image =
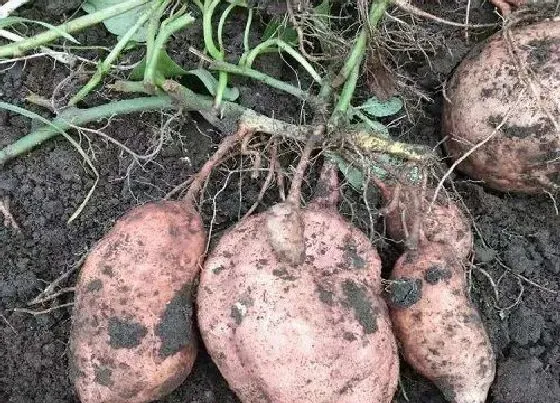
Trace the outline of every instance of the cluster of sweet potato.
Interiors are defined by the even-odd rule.
[[[288,200],[238,223],[222,236],[209,255],[205,257],[206,234],[191,197],[183,201],[151,203],[129,211],[93,249],[83,267],[78,281],[70,342],[72,372],[80,398],[85,402],[148,402],[168,394],[188,376],[196,356],[195,315],[206,349],[242,402],[390,402],[396,390],[399,370],[398,350],[412,367],[434,382],[449,401],[459,403],[484,403],[495,372],[495,357],[482,320],[467,295],[464,266],[473,246],[469,222],[451,200],[431,202],[432,195],[415,187],[380,184],[387,206],[385,217],[389,236],[407,246],[393,268],[387,287],[382,287],[379,255],[366,236],[336,212],[338,172],[326,162],[313,200],[303,208],[298,187],[293,187]],[[456,159],[471,151],[458,168],[498,189],[532,192],[556,187],[560,165],[542,156],[558,149],[558,134],[547,113],[559,106],[558,67],[560,28],[553,22],[513,31],[513,43],[501,36],[492,38],[480,55],[467,59],[454,76],[444,118],[447,150]],[[523,78],[506,54],[513,44],[530,80],[527,91],[516,98],[512,77]],[[535,75],[547,72],[552,78],[549,98],[535,97]],[[531,54],[531,47],[547,39],[548,53]],[[498,84],[486,90],[488,71],[493,72]],[[472,147],[489,136],[484,147]],[[515,116],[515,125],[505,117]],[[200,278],[195,298],[194,284]]]

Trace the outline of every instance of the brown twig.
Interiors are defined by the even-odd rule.
[[[311,155],[318,142],[323,136],[325,129],[325,125],[318,125],[314,132],[309,138],[306,143],[303,150],[300,161],[296,167],[291,186],[287,199],[289,201],[297,205],[299,205],[301,197],[301,189],[306,169],[309,164]]]
[[[207,179],[210,175],[214,167],[218,164],[220,160],[228,154],[232,148],[247,136],[253,134],[253,131],[248,130],[242,123],[237,132],[224,138],[221,142],[216,152],[212,155],[195,175],[187,192],[183,199],[185,203],[194,204],[195,199],[202,189]]]
[[[257,197],[257,199],[245,214],[242,219],[243,221],[252,214],[257,208],[261,202],[273,179],[276,172],[276,168],[278,164],[277,157],[277,139],[273,139],[273,142],[271,148],[270,160],[268,173],[264,183],[261,188]]]
[[[4,225],[7,227],[12,228],[17,231],[21,233],[21,230],[19,226],[13,216],[9,210],[9,201],[7,197],[4,197],[3,200],[0,200],[0,213],[3,214],[4,218]]]

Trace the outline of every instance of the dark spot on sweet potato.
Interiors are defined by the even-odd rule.
[[[223,271],[225,267],[221,265],[217,267],[212,269],[212,273],[216,275],[218,275]]]
[[[242,321],[243,317],[243,314],[240,308],[236,305],[232,305],[231,307],[230,316],[235,322],[238,325],[240,325]]]
[[[422,298],[422,289],[423,283],[421,279],[407,278],[403,277],[392,281],[386,289],[390,303],[398,307],[406,308],[414,305]]]
[[[452,295],[456,296],[460,296],[461,294],[461,290],[456,288],[455,287],[452,291]]]
[[[346,298],[346,303],[353,309],[355,318],[358,320],[365,334],[375,333],[378,329],[377,322],[377,313],[372,304],[369,298],[367,291],[365,287],[361,287],[351,280],[348,279],[343,282],[342,287],[343,292]]]
[[[550,57],[554,52],[555,45],[559,45],[559,39],[542,39],[540,40],[535,40],[528,42],[529,47],[530,45],[530,50],[528,54],[528,61],[533,69],[538,69],[544,65],[550,58]]]
[[[506,137],[523,139],[532,136],[539,138],[552,132],[553,127],[547,120],[542,120],[538,123],[532,125],[524,126],[511,125],[507,123],[503,124],[503,116],[492,115],[487,119],[487,123],[493,128],[498,128],[501,124],[500,130]],[[499,141],[498,137],[495,141]]]
[[[439,351],[436,350],[431,348],[428,348],[429,353],[435,356],[439,356],[440,355]]]
[[[453,335],[455,332],[455,327],[452,325],[449,324],[445,326],[445,332],[451,335]]]
[[[108,325],[109,343],[112,348],[117,349],[123,348],[127,349],[131,349],[139,345],[147,333],[147,328],[142,324],[127,320],[124,320],[115,316],[111,316],[108,321]]]
[[[159,352],[160,357],[164,358],[179,352],[193,342],[192,315],[193,317],[192,293],[190,284],[187,284],[178,291],[167,305],[164,312],[155,328],[155,334],[161,339],[161,346]]]
[[[344,244],[340,249],[344,250],[343,251],[343,261],[345,268],[362,269],[366,267],[366,261],[358,253],[357,246],[355,242],[350,235],[346,235],[343,240]]]
[[[101,270],[101,272],[102,274],[112,278],[114,276],[113,271],[111,266],[105,265]]]
[[[296,277],[290,274],[287,269],[282,267],[282,268],[273,269],[272,274],[275,276],[288,281],[293,281],[297,278]]]
[[[412,315],[412,319],[413,317],[414,321],[419,322],[421,321],[423,317],[423,313],[421,312],[415,312]]]
[[[317,283],[315,290],[318,294],[319,295],[319,299],[321,302],[330,306],[334,305],[334,296],[333,292],[330,291],[325,288],[321,285]]]
[[[233,254],[231,252],[227,251],[223,251],[222,254],[223,257],[227,259],[229,259],[233,257]]]
[[[99,279],[94,279],[89,282],[86,287],[86,291],[89,293],[98,291],[102,289],[103,285],[102,281]]]
[[[445,377],[441,377],[443,378],[436,379],[435,378],[434,383],[442,393],[447,401],[454,401],[455,399],[456,394],[454,390],[453,383]]]
[[[425,270],[424,274],[424,278],[427,283],[431,285],[435,285],[441,280],[448,280],[452,278],[452,272],[448,269],[440,266],[434,265]]]
[[[343,335],[343,339],[347,341],[353,341],[357,340],[357,337],[351,332],[344,332]]]
[[[119,362],[118,364],[118,368],[121,369],[125,370],[130,368],[130,365],[126,364],[128,363],[123,362]]]
[[[109,387],[113,385],[113,382],[111,378],[112,373],[111,369],[103,367],[96,367],[95,370],[95,382],[99,384],[104,386]]]

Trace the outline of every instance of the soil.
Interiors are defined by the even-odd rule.
[[[90,200],[76,220],[67,223],[95,182],[95,178],[76,150],[64,139],[55,139],[0,168],[0,197],[5,198],[22,232],[0,225],[0,402],[77,402],[68,376],[67,351],[70,311],[66,305],[73,300],[70,292],[32,309],[57,308],[39,315],[12,311],[23,307],[53,280],[73,267],[85,253],[127,209],[137,204],[159,199],[194,172],[206,159],[221,136],[196,115],[174,115],[170,112],[141,114],[113,119],[102,131],[140,154],[157,145],[163,132],[163,147],[151,163],[135,164],[130,156],[97,134],[74,135],[85,149],[94,153],[99,182]],[[492,403],[560,402],[560,296],[556,292],[560,287],[560,218],[550,197],[514,195],[493,192],[457,174],[454,185],[472,215],[476,236],[475,266],[472,271],[470,294],[480,310],[498,356],[498,373],[489,398]],[[476,41],[473,35],[467,44],[462,29],[422,22],[418,25],[441,39],[430,54],[430,64],[416,51],[403,67],[421,90],[433,99],[412,112],[412,124],[403,123],[392,133],[398,137],[433,146],[438,143],[442,95],[441,84]],[[24,64],[18,63],[0,74],[0,99],[30,108],[22,99],[31,93],[49,98],[55,93],[54,104],[58,105],[84,79],[63,66],[46,59],[34,59]],[[212,225],[214,236],[235,223],[254,202],[264,179],[232,174],[222,170],[212,177],[204,207],[206,226]],[[237,402],[206,352],[201,351],[190,378],[161,402]],[[235,80],[241,91],[241,103],[267,114],[294,121],[300,119],[302,107],[287,96],[244,80]],[[402,363],[401,388],[395,397],[396,402],[445,402],[435,386]],[[35,16],[53,23],[62,21],[75,11],[77,2],[41,1],[22,9],[20,15],[31,18]],[[0,148],[29,132],[32,125],[28,119],[0,110]],[[176,36],[169,54],[181,64],[188,65],[194,60],[185,50],[190,45],[200,45],[199,31],[194,27]],[[464,15],[465,1],[444,1],[437,5],[427,1],[417,3],[426,10],[448,18]],[[259,66],[284,79],[290,76],[292,69],[270,56],[259,60]],[[112,39],[101,26],[76,36],[83,43],[106,44]],[[473,1],[472,22],[495,21],[489,4]],[[378,237],[377,243],[387,269],[398,253],[394,246]],[[242,23],[230,26],[231,53],[241,50]],[[88,104],[104,102],[117,95],[99,92]],[[263,202],[265,206],[277,200],[276,191],[268,191]],[[71,287],[77,280],[74,273],[62,286]],[[341,208],[348,213],[353,205],[346,201]],[[172,121],[164,132],[161,127],[171,116]],[[213,195],[219,209],[212,215]],[[48,116],[44,109],[30,107],[36,112]],[[348,200],[352,199],[352,190],[347,190]],[[227,177],[229,185],[222,187]]]

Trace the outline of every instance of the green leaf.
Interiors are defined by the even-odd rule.
[[[368,114],[374,117],[384,117],[394,115],[400,111],[403,107],[403,103],[401,99],[397,97],[393,97],[386,101],[381,101],[375,96],[369,99],[362,104],[358,109],[362,110]]]
[[[158,59],[156,67],[156,75],[165,79],[169,79],[179,77],[188,73],[180,66],[169,56],[165,50],[160,50],[158,55]],[[144,59],[140,64],[135,67],[130,76],[130,79],[133,80],[139,81],[143,79],[146,66],[146,60]]]
[[[216,90],[218,86],[218,81],[208,70],[198,69],[187,71],[177,64],[164,50],[160,50],[156,67],[156,77],[163,79],[168,79],[180,77],[187,75],[193,75],[200,81],[212,96],[216,96]],[[139,81],[143,80],[146,65],[146,61],[144,60],[131,72],[130,79],[135,81]],[[223,98],[228,101],[235,101],[239,96],[239,90],[236,88],[226,88],[224,92]]]
[[[40,25],[59,34],[61,36],[76,44],[80,44],[73,36],[68,33],[61,30],[57,27],[52,25],[45,22],[32,20],[21,17],[11,16],[0,19],[0,29],[20,23],[32,23]]]
[[[109,32],[115,35],[120,36],[126,33],[147,10],[150,6],[150,2],[143,5],[130,10],[122,14],[110,18],[104,21],[103,22]],[[85,12],[90,14],[109,7],[122,3],[122,0],[86,0],[82,5],[82,7]],[[131,40],[138,42],[145,42],[147,34],[147,24],[145,24],[132,36]]]
[[[367,129],[373,131],[377,134],[382,135],[385,137],[389,137],[389,131],[387,127],[381,123],[377,121],[370,118],[364,114],[360,114],[356,115],[361,119]],[[350,114],[351,118],[356,116],[355,110],[350,110]],[[351,109],[356,109],[355,107]]]
[[[343,158],[339,155],[334,153],[325,153],[325,156],[332,162],[336,164],[343,175],[348,182],[354,189],[358,191],[362,191],[365,179],[363,174],[361,170],[351,165]]]
[[[281,40],[291,45],[295,45],[298,43],[298,39],[297,32],[291,26],[287,26],[284,18],[274,17],[268,24],[262,37],[263,41],[276,38]]]
[[[323,0],[321,4],[320,4],[314,8],[314,13],[319,20],[328,27],[330,24],[330,19],[331,7],[330,0]]]

